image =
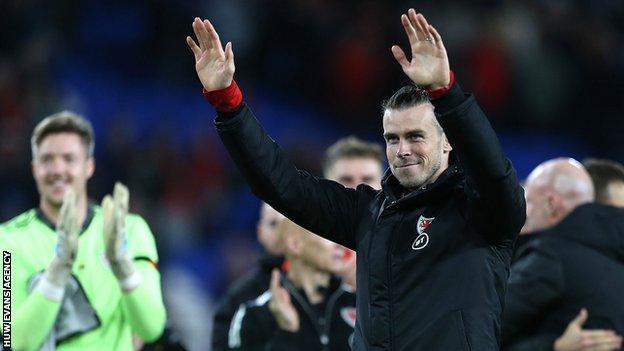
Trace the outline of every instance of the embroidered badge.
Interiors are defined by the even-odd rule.
[[[352,327],[355,327],[356,317],[356,309],[353,307],[345,307],[340,310],[340,314],[346,323]]]
[[[417,230],[418,234],[423,234],[423,233],[430,225],[435,218],[435,217],[428,218],[421,215],[418,220],[417,225]]]

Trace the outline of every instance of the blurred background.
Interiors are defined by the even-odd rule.
[[[422,12],[443,36],[456,77],[466,91],[473,91],[499,133],[503,146],[522,178],[542,160],[558,156],[609,158],[624,162],[624,2],[608,0],[437,1],[269,0],[163,0],[141,1],[118,0],[58,1],[2,0],[0,4],[0,221],[4,221],[38,204],[37,192],[31,175],[29,137],[35,124],[49,114],[69,108],[91,119],[96,132],[96,172],[88,188],[95,203],[120,179],[131,189],[131,210],[145,216],[155,234],[161,258],[164,291],[170,319],[192,349],[207,351],[212,309],[229,284],[256,263],[257,249],[255,231],[260,202],[253,196],[225,152],[213,127],[214,110],[202,98],[201,86],[195,74],[193,57],[185,42],[195,15],[212,20],[223,41],[233,41],[238,81],[246,99],[271,135],[292,155],[297,165],[319,175],[323,150],[338,138],[351,134],[382,144],[380,102],[407,82],[389,49],[394,43],[409,48],[398,16],[411,6]]]

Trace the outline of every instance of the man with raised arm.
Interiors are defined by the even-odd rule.
[[[215,125],[226,147],[255,194],[302,227],[357,251],[357,319],[354,344],[354,350],[498,350],[500,346],[500,323],[513,243],[525,219],[525,202],[523,192],[510,161],[505,158],[492,127],[472,96],[463,92],[453,77],[442,38],[423,16],[412,9],[400,17],[411,46],[411,61],[397,45],[392,47],[393,54],[409,78],[416,84],[403,87],[384,103],[383,131],[390,168],[383,177],[381,191],[364,184],[350,190],[336,182],[315,177],[296,168],[264,130],[243,100],[241,91],[233,80],[235,66],[232,44],[222,47],[218,35],[209,21],[196,18],[193,27],[199,43],[188,37],[187,41],[195,56],[196,68],[206,97],[218,112]]]

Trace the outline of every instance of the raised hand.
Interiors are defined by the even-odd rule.
[[[395,58],[401,66],[404,72],[415,84],[428,89],[435,89],[447,86],[450,82],[450,72],[449,63],[446,50],[441,37],[433,26],[430,25],[422,14],[417,14],[414,9],[409,9],[408,14],[402,14],[401,21],[409,40],[411,51],[411,61],[407,59],[405,52],[397,45],[392,46],[391,50]]]
[[[555,341],[554,348],[555,351],[596,351],[601,350],[605,351],[618,350],[622,347],[622,337],[618,335],[612,330],[583,330],[582,327],[588,317],[587,309],[582,309],[575,319],[569,323],[564,333]]]
[[[201,20],[196,17],[192,25],[199,44],[198,46],[190,36],[187,36],[186,40],[194,55],[196,64],[196,70],[199,78],[205,90],[210,91],[219,90],[227,87],[231,84],[235,70],[234,58],[231,41],[227,43],[224,50],[222,47],[218,34],[212,25],[208,20]]]
[[[64,195],[63,202],[56,228],[58,237],[57,248],[57,257],[64,263],[71,266],[75,260],[77,249],[79,230],[76,211],[76,197],[74,192],[72,189],[68,189]]]
[[[273,268],[270,285],[271,299],[269,302],[269,308],[276,320],[279,327],[284,330],[291,332],[298,332],[300,325],[299,316],[297,311],[291,302],[290,295],[287,290],[280,285],[280,275],[279,270]]]
[[[129,202],[129,193],[128,188],[121,183],[117,182],[114,187],[113,196],[107,195],[103,199],[102,204],[104,232],[105,250],[106,257],[115,276],[121,284],[124,291],[129,291],[136,287],[140,283],[140,279],[136,277],[136,271],[127,249],[127,243],[125,221],[128,212]]]
[[[53,301],[61,301],[66,286],[71,276],[72,268],[76,258],[78,245],[78,240],[80,228],[77,221],[76,206],[76,197],[73,189],[68,189],[64,196],[62,205],[56,227],[57,239],[56,254],[44,272],[44,278],[40,284],[43,294]]]
[[[102,203],[104,230],[104,234],[106,250],[105,251],[107,259],[112,263],[119,260],[122,256],[126,254],[125,243],[126,238],[125,227],[125,218],[127,214],[129,198],[129,193],[127,187],[120,183],[116,183],[113,192],[113,197],[106,195]]]

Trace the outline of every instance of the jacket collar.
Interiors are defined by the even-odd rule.
[[[258,263],[262,270],[270,271],[274,268],[280,268],[284,261],[284,255],[274,255],[264,251],[258,259]]]
[[[434,202],[439,199],[446,198],[452,192],[460,187],[463,176],[463,171],[455,164],[451,164],[438,178],[434,183],[419,188],[414,190],[410,190],[400,185],[395,176],[391,173],[390,168],[386,170],[382,179],[382,190],[388,203],[402,206]]]
[[[544,233],[559,237],[567,241],[572,241],[577,243],[594,249],[621,262],[624,262],[624,210],[611,206],[594,203],[579,206],[575,209],[559,223]]]
[[[95,213],[95,206],[90,201],[87,206],[87,211],[86,216],[81,229],[79,234],[81,234],[88,228],[92,221]],[[43,212],[38,206],[35,210],[36,212],[36,217],[53,231],[56,232],[56,226]]]

